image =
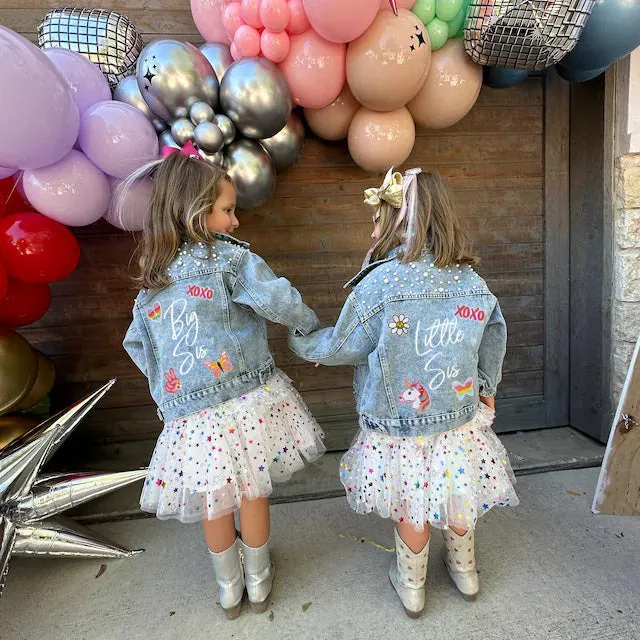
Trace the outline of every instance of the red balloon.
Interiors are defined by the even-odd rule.
[[[0,261],[0,301],[5,296],[7,288],[7,279],[8,277],[4,266]]]
[[[14,328],[29,325],[43,316],[49,307],[51,299],[51,293],[48,285],[28,283],[9,278],[5,296],[0,302],[0,324]]]
[[[18,212],[31,211],[35,211],[30,204],[25,201],[16,183],[19,176],[11,176],[0,181],[0,217]]]
[[[64,279],[77,267],[80,256],[80,248],[73,234],[63,225],[58,222],[37,213],[24,212],[10,215],[0,219],[0,255],[9,275],[24,282],[44,284]]]

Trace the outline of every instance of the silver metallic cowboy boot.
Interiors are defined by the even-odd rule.
[[[224,551],[216,553],[209,550],[216,577],[219,601],[228,619],[236,619],[240,614],[245,585],[243,569],[240,556],[239,540],[237,537],[232,546]]]
[[[419,553],[414,553],[404,542],[396,529],[395,531],[396,557],[389,571],[390,580],[399,597],[408,616],[412,618],[418,618],[425,607],[425,587],[430,540]]]
[[[275,569],[270,557],[269,546],[269,540],[264,544],[258,548],[251,547],[240,541],[242,552],[244,558],[246,589],[251,606],[254,612],[263,613],[266,609],[268,604],[268,600],[272,587],[275,573]]]
[[[469,528],[463,537],[450,530],[442,530],[445,546],[443,553],[443,560],[451,578],[460,592],[466,600],[472,601],[476,599],[479,589],[478,574],[476,570],[474,530]]]

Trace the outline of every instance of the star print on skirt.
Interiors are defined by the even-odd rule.
[[[289,480],[292,474],[304,467],[305,461],[314,461],[324,453],[324,434],[290,380],[283,372],[277,371],[265,384],[243,396],[165,424],[154,451],[140,501],[141,509],[153,513],[160,519],[174,518],[186,523],[223,516],[237,509],[243,498],[252,499],[269,496],[272,492],[272,481],[281,482]]]
[[[494,506],[516,506],[519,502],[513,486],[515,480],[506,450],[491,428],[495,414],[492,410],[481,404],[475,417],[465,425],[447,432],[425,437],[403,437],[391,436],[372,430],[361,429],[341,461],[340,478],[346,490],[348,502],[353,510],[361,514],[374,512],[382,517],[409,523],[417,530],[423,530],[425,522],[444,530],[450,524],[462,528],[474,528],[478,518]]]

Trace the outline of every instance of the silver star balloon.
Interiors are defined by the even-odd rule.
[[[123,558],[132,556],[143,550],[131,551],[109,542],[71,520],[57,516],[62,512],[144,478],[147,469],[113,473],[53,473],[41,474],[41,469],[86,415],[109,390],[116,381],[112,380],[98,390],[44,422],[0,450],[0,596],[2,591],[11,555],[45,555],[50,556]]]

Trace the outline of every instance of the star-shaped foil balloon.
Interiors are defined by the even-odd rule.
[[[144,550],[130,551],[98,536],[93,532],[67,518],[58,516],[62,512],[146,477],[146,469],[112,473],[41,474],[41,469],[81,421],[116,382],[112,380],[98,390],[47,420],[0,450],[0,596],[2,591],[11,555],[42,555],[46,556],[127,558]]]

